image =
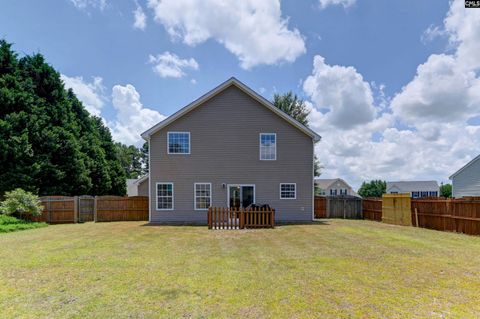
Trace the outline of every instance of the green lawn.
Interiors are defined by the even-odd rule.
[[[0,214],[0,233],[14,232],[15,231],[25,230],[43,227],[49,226],[46,223],[42,222],[31,222],[23,220],[11,216],[3,215],[5,214]]]
[[[282,226],[272,230],[210,231],[203,227],[145,226],[139,222],[58,225],[50,227],[0,235],[0,312],[2,318],[211,318],[373,318],[480,317],[480,238],[408,227],[392,226],[370,221],[327,220],[313,225]]]

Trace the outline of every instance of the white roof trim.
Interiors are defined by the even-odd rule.
[[[464,170],[468,167],[470,166],[477,161],[480,160],[480,155],[479,155],[473,159],[457,171],[449,177],[450,180]]]
[[[134,181],[134,184],[139,184],[146,180],[147,178],[148,180],[148,175],[148,174],[141,177]]]
[[[333,178],[331,182],[328,184],[327,184],[326,188],[327,188],[331,187],[334,183],[339,182],[339,181],[344,183],[346,185],[353,190],[353,189],[344,179],[340,178]],[[315,179],[315,181],[320,180],[322,180],[322,178],[319,178]]]
[[[142,138],[148,140],[153,134],[199,106],[203,103],[232,85],[234,85],[240,89],[245,93],[263,105],[298,129],[310,137],[315,141],[319,141],[322,137],[307,127],[301,124],[293,118],[276,107],[270,102],[260,95],[238,80],[236,78],[232,77],[196,100],[189,104],[141,134]]]

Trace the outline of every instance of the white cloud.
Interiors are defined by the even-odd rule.
[[[66,88],[71,88],[77,97],[83,104],[87,110],[89,112],[93,115],[100,116],[101,110],[104,105],[104,92],[103,79],[100,77],[93,77],[91,82],[85,81],[81,76],[77,77],[69,77],[62,74],[61,78],[64,83]]]
[[[480,30],[480,16],[473,10],[465,10],[463,0],[452,1],[443,26],[438,28],[438,33],[443,29],[451,44],[448,54],[433,54],[422,64],[418,66],[416,74],[391,100],[385,96],[383,86],[372,83],[369,87],[355,69],[338,66],[327,66],[323,59],[317,57],[313,72],[304,83],[304,92],[313,100],[309,105],[312,111],[309,117],[311,126],[322,135],[322,141],[316,145],[316,154],[325,167],[323,177],[343,177],[357,187],[365,180],[376,179],[433,179],[447,182],[448,177],[480,152],[480,126],[466,124],[468,119],[480,115],[480,80],[478,76],[480,62],[476,57],[480,51],[480,34],[475,30]],[[376,110],[372,120],[361,121],[356,125],[343,125],[340,116],[335,121],[329,114],[338,108],[347,123],[364,109],[371,115],[371,105]],[[358,97],[345,104],[344,94]],[[332,105],[324,110],[325,103]]]
[[[83,10],[87,9],[89,7],[97,9],[104,10],[107,5],[107,0],[70,0],[71,3],[77,8]]]
[[[356,0],[319,0],[320,4],[320,6],[322,9],[333,5],[341,5],[345,8],[349,7],[356,3]]]
[[[325,109],[326,113],[320,115],[325,123],[343,129],[349,129],[361,124],[369,123],[374,119],[377,112],[373,103],[374,101],[373,94],[370,86],[356,70],[355,68],[336,65],[331,66],[325,63],[325,59],[318,55],[314,57],[314,67],[311,75],[306,78],[303,84],[303,89],[318,109]]]
[[[446,33],[444,29],[438,26],[430,25],[423,33],[421,37],[421,41],[425,44],[432,41],[438,37],[441,37],[445,35]]]
[[[149,0],[148,5],[154,12],[155,20],[163,25],[172,38],[181,40],[188,45],[194,46],[212,39],[224,45],[227,50],[236,55],[242,68],[247,69],[263,64],[271,65],[283,62],[294,62],[297,57],[306,52],[304,39],[297,29],[288,29],[288,19],[282,17],[279,0],[246,0],[242,1],[204,0]]]
[[[480,114],[480,81],[477,75],[480,66],[480,62],[477,56],[480,51],[480,15],[476,14],[475,10],[464,9],[464,2],[460,0],[452,1],[450,9],[444,21],[444,32],[449,38],[454,50],[453,54],[432,54],[425,63],[417,67],[417,73],[411,82],[406,85],[400,93],[396,95],[392,101],[392,108],[399,117],[408,122],[414,121],[418,118],[435,119],[448,122],[461,121]]]
[[[137,6],[135,10],[133,11],[134,17],[134,22],[133,27],[137,29],[144,30],[145,30],[146,26],[146,22],[147,18],[141,6],[137,4]]]
[[[186,75],[184,71],[186,69],[191,69],[196,70],[200,67],[194,58],[186,59],[181,59],[175,54],[174,54],[167,51],[163,53],[156,56],[150,55],[149,58],[149,63],[154,65],[153,68],[154,72],[158,74],[160,77],[165,78],[167,77],[180,78]]]
[[[466,70],[459,66],[459,62],[454,56],[442,54],[438,55],[435,54],[430,56],[426,62],[418,67],[416,75],[413,80],[404,87],[400,93],[396,95],[392,101],[392,108],[395,114],[408,123],[414,123],[420,119],[429,120],[438,120],[444,122],[454,122],[463,121],[473,115],[479,114],[480,110],[480,101],[475,96],[476,92],[480,91],[480,84],[473,71]]]
[[[114,121],[109,122],[108,125],[111,129],[114,140],[130,145],[133,144],[139,146],[143,144],[143,141],[140,134],[165,118],[165,116],[154,110],[144,107],[140,100],[140,95],[132,84],[128,84],[124,86],[115,85],[112,90],[112,103],[114,108],[117,112]]]

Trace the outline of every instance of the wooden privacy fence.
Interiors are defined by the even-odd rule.
[[[33,221],[43,221],[51,224],[68,223],[73,223],[89,221],[101,222],[114,221],[148,221],[149,210],[148,207],[148,196],[121,197],[117,196],[102,196],[96,197],[86,195],[73,197],[63,196],[50,196],[40,197],[41,204],[44,208],[41,215],[29,218]]]
[[[364,198],[362,202],[363,216],[364,219],[379,221],[382,221],[382,199],[380,198]]]
[[[214,207],[210,207],[207,214],[208,228],[211,229],[234,229],[257,228],[274,228],[275,224],[275,210],[273,209],[259,208],[253,209]]]
[[[326,201],[327,201],[325,196],[315,196],[314,201],[314,215],[316,219],[322,218],[326,218],[327,217],[326,208]]]
[[[40,197],[41,204],[43,207],[42,215],[38,216],[29,217],[29,220],[36,222],[46,222],[51,224],[72,223],[76,222],[76,204],[73,197],[63,196],[48,196],[44,197]]]
[[[411,201],[410,194],[384,194],[382,197],[382,222],[397,225],[410,226],[412,225],[411,210]]]
[[[148,221],[149,217],[148,200],[147,196],[120,197],[116,196],[102,196],[95,198],[95,207],[94,220],[97,222],[120,221]]]
[[[314,202],[314,212],[315,218],[335,218],[358,219],[362,219],[362,199],[358,197],[350,196],[316,196]]]
[[[458,199],[413,199],[411,202],[411,208],[412,224],[417,226],[436,230],[458,232],[473,235],[480,235],[480,197],[467,197]]]
[[[436,230],[463,233],[471,235],[480,235],[480,197],[465,197],[456,199],[436,198],[431,198],[411,199],[407,206],[408,214],[406,218],[410,219],[407,224],[419,227]],[[382,199],[363,199],[363,214],[365,219],[381,221],[386,212],[382,211]],[[383,210],[390,204],[383,204]]]

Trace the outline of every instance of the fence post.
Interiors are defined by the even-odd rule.
[[[270,212],[271,216],[271,227],[274,228],[275,222],[275,210],[273,209],[272,208]]]
[[[212,229],[212,218],[211,213],[212,215],[211,206],[208,210],[207,215],[208,229]]]
[[[73,198],[74,204],[74,218],[73,222],[76,223],[80,222],[79,221],[79,200],[78,196],[74,196]]]
[[[416,227],[419,227],[418,212],[417,208],[413,209],[415,210],[415,217],[416,223]]]
[[[94,222],[97,222],[97,196],[95,196],[94,199]]]
[[[242,229],[244,228],[245,224],[245,218],[244,209],[242,208],[240,208],[240,223],[239,228]]]

